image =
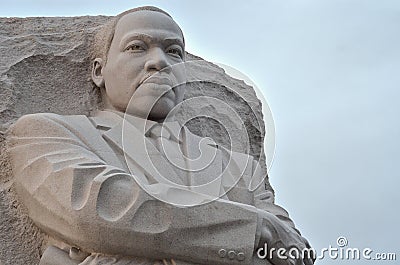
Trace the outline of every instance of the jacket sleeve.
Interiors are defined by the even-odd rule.
[[[246,204],[230,202],[222,199],[194,207],[179,208],[154,199],[143,191],[137,184],[132,176],[116,164],[111,165],[103,159],[110,150],[100,144],[96,146],[90,142],[102,136],[85,116],[61,116],[53,114],[32,114],[20,118],[12,128],[10,134],[10,148],[17,190],[33,221],[48,234],[85,251],[117,255],[180,259],[196,263],[213,264],[250,264],[254,248],[257,223],[257,208]],[[170,187],[158,183],[158,189],[173,193],[183,191]],[[234,251],[238,255],[233,260],[220,254],[224,252]]]
[[[252,167],[253,171],[252,175],[253,185],[250,189],[254,189],[253,193],[254,195],[254,203],[255,207],[261,210],[271,213],[277,217],[281,221],[288,226],[292,228],[299,234],[301,233],[295,228],[295,224],[290,218],[288,212],[280,206],[275,203],[274,197],[274,193],[268,181],[268,177],[264,174],[262,169],[260,165],[257,161],[253,160],[252,163]]]
[[[284,240],[284,233],[295,233],[301,236],[294,223],[290,218],[288,212],[274,202],[274,193],[268,182],[266,174],[254,157],[246,154],[229,151],[223,148],[225,155],[225,161],[229,161],[231,162],[226,162],[228,174],[233,181],[231,181],[230,185],[225,185],[225,190],[228,191],[227,196],[231,200],[256,206],[259,216],[256,235],[256,242],[255,246],[259,245],[261,234],[261,229],[264,227],[270,228],[273,236],[272,241]],[[275,223],[274,227],[268,227],[270,224],[262,217],[266,214],[264,212],[271,214],[275,217],[278,223]]]

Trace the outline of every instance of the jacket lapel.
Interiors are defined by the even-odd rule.
[[[190,173],[190,179],[191,189],[199,193],[207,194],[214,197],[220,197],[222,189],[221,187],[222,173],[222,158],[221,153],[216,145],[209,139],[200,137],[192,133],[185,127],[184,131],[185,141],[185,150],[187,154]]]
[[[103,138],[115,149],[121,154],[131,172],[140,182],[145,184],[164,183],[171,185],[183,185],[182,181],[174,171],[169,163],[147,138],[145,137],[144,133],[128,122],[120,116],[114,113],[106,111],[102,111],[95,117],[94,121],[104,129]]]
[[[183,160],[183,157],[175,157],[179,163],[185,163],[186,174],[177,173],[173,168],[170,161],[163,156],[145,136],[143,132],[125,120],[117,114],[107,111],[102,111],[92,118],[92,121],[98,129],[103,130],[103,138],[120,154],[120,158],[125,161],[129,169],[141,182],[146,184],[163,183],[174,186],[179,185],[189,186],[190,190],[215,197],[219,197],[222,193],[223,189],[222,184],[222,153],[214,143],[206,138],[200,137],[192,133],[185,127],[183,131],[183,141],[181,144],[185,154],[189,159]],[[179,146],[176,146],[174,152],[177,153]],[[167,149],[166,156],[170,155]]]

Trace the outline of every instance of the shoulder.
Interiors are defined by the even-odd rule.
[[[220,149],[218,144],[212,139],[209,137],[203,137],[196,134],[190,131],[188,127],[184,126],[181,127],[184,129],[186,136],[186,138],[190,139],[191,142],[197,144],[202,143],[200,144],[205,145],[218,149]]]
[[[224,146],[217,143],[212,139],[208,137],[202,137],[195,134],[191,132],[188,128],[184,126],[187,136],[191,138],[195,142],[207,145],[218,150],[221,154],[226,162],[229,162],[231,166],[240,168],[242,172],[246,171],[249,175],[253,170],[253,168],[257,163],[253,156],[248,154],[234,151],[232,149],[224,147]]]
[[[83,115],[61,115],[53,113],[36,113],[32,114],[28,114],[23,116],[19,118],[15,124],[16,125],[34,125],[31,123],[44,122],[49,121],[60,122],[64,121],[66,122],[75,120],[80,119],[87,119],[87,116]]]
[[[85,115],[62,115],[51,113],[37,113],[25,115],[19,118],[11,128],[11,135],[20,136],[29,136],[33,137],[45,134],[50,137],[60,131],[66,130],[68,128],[74,127],[78,124],[84,124],[91,123]]]
[[[222,156],[235,160],[233,161],[243,162],[247,163],[249,160],[252,164],[252,162],[255,161],[253,156],[248,154],[234,151],[232,149],[224,147],[224,146],[217,143],[212,139],[209,137],[202,137],[197,135],[193,133],[185,126],[182,126],[185,130],[187,137],[191,138],[191,140],[197,142],[201,142],[202,144],[206,144],[219,150],[224,155]]]

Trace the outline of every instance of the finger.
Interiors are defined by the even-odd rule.
[[[307,265],[313,265],[314,264],[313,260],[307,257],[305,257],[304,260],[304,264]]]
[[[300,257],[298,258],[293,261],[293,264],[298,265],[307,265],[309,264],[305,264],[302,258]]]
[[[308,259],[311,263],[309,264],[314,264],[314,262],[316,259],[316,253],[314,249],[309,246],[306,247],[308,248],[304,248],[303,251],[303,259]]]
[[[311,246],[307,239],[303,237],[302,236],[303,241],[306,246],[306,248],[309,248],[310,250]]]

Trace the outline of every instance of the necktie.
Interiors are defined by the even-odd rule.
[[[190,177],[190,173],[187,171],[188,165],[185,156],[182,152],[179,140],[177,141],[173,136],[170,130],[167,126],[160,124],[156,124],[150,129],[149,133],[149,137],[152,143],[171,166],[172,168],[180,178],[182,182],[186,185],[188,185]]]
[[[160,124],[156,124],[151,128],[150,133],[150,139],[151,137],[153,143],[158,150],[159,151],[163,154],[166,153],[163,151],[165,147],[163,144],[163,140],[171,140],[171,135],[167,127]]]

